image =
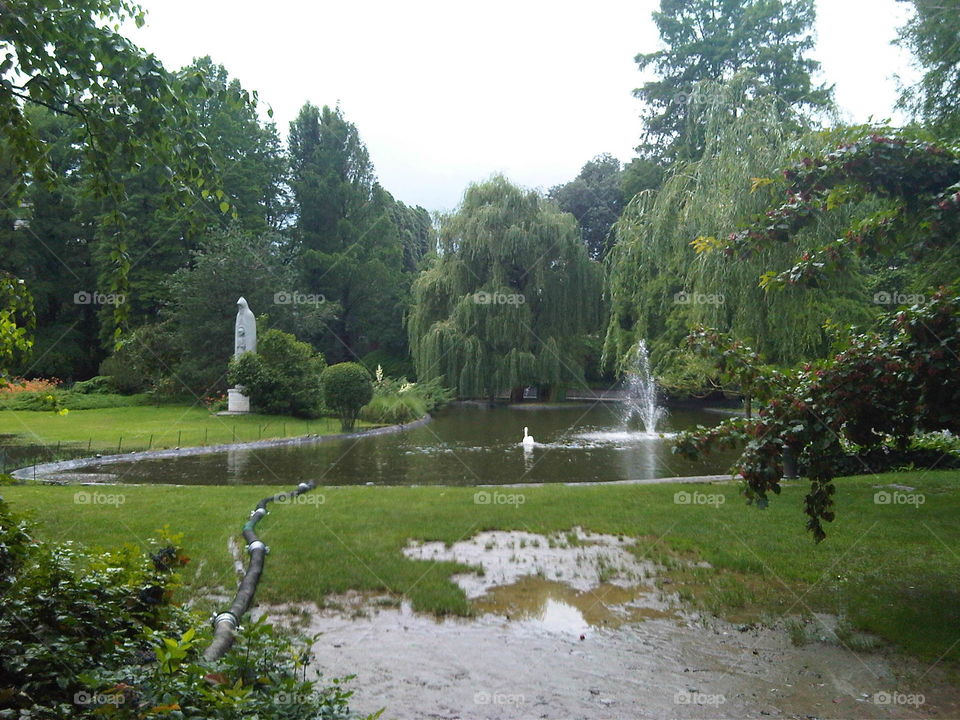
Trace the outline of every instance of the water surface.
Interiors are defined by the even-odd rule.
[[[705,462],[691,462],[671,453],[669,442],[661,437],[623,428],[618,403],[604,404],[573,404],[556,409],[522,409],[455,406],[442,409],[428,425],[401,433],[348,440],[337,440],[311,445],[229,451],[223,453],[120,463],[87,468],[83,471],[112,473],[121,482],[224,485],[229,484],[289,484],[312,480],[324,485],[456,485],[617,481],[724,473],[732,460],[731,454],[718,455]],[[668,434],[700,424],[714,425],[725,415],[704,410],[674,409],[661,421],[659,429]],[[526,425],[537,444],[527,450],[520,443]]]

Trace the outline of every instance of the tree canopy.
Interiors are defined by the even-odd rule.
[[[514,391],[527,385],[557,386],[582,382],[584,337],[598,328],[600,307],[601,275],[599,266],[588,258],[585,246],[580,241],[575,219],[535,192],[520,189],[501,176],[469,187],[458,210],[442,222],[438,258],[416,281],[408,323],[411,351],[420,380],[443,377],[446,385],[456,388],[460,397],[493,399],[500,391]]]
[[[918,118],[933,125],[941,135],[956,137],[960,132],[960,108],[957,103],[960,92],[960,14],[955,3],[939,0],[898,0],[913,5],[913,12],[907,23],[899,30],[898,43],[911,51],[922,72],[922,76],[916,85],[903,88],[900,105],[913,111]]]
[[[624,204],[624,194],[622,186],[622,174],[619,160],[608,154],[601,154],[586,163],[574,180],[551,189],[549,197],[556,201],[560,209],[573,215],[577,219],[583,240],[591,258],[598,260],[604,257],[608,249],[608,241],[611,228],[619,216]]]
[[[699,118],[713,106],[724,106],[735,113],[740,99],[712,93],[719,86],[702,84],[728,82],[737,77],[742,79],[742,92],[747,99],[761,95],[771,95],[779,99],[783,108],[815,110],[827,107],[832,103],[832,88],[814,84],[812,76],[821,66],[808,55],[814,45],[813,28],[815,17],[814,0],[661,0],[660,9],[652,14],[664,47],[652,52],[638,54],[635,59],[640,69],[652,69],[657,77],[634,90],[634,95],[645,103],[645,136],[640,149],[644,154],[673,159],[697,159],[702,152],[705,143],[698,130]]]

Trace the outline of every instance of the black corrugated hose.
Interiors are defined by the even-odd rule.
[[[285,498],[294,498],[316,487],[314,482],[303,482],[294,490],[269,496],[261,499],[243,527],[242,534],[247,543],[246,547],[250,557],[247,567],[230,608],[215,615],[213,619],[214,631],[213,640],[204,652],[204,658],[208,661],[216,661],[228,652],[233,643],[242,618],[250,608],[264,565],[266,556],[269,550],[256,534],[255,527],[261,518],[267,514],[266,506],[270,503]]]

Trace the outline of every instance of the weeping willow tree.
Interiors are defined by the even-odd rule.
[[[413,285],[413,303],[408,319],[409,344],[419,379],[440,378],[462,398],[484,398],[491,400],[508,389],[515,398],[526,385],[539,385],[552,398],[561,387],[583,382],[584,344],[587,334],[599,331],[602,267],[589,259],[572,215],[566,214],[536,192],[522,190],[498,175],[488,181],[469,186],[458,211],[442,222],[438,257]]]
[[[656,375],[668,387],[681,391],[703,386],[710,370],[683,349],[683,340],[692,326],[703,324],[729,332],[751,343],[771,363],[790,364],[825,353],[829,344],[825,322],[853,323],[868,320],[878,309],[871,306],[864,269],[855,266],[849,274],[827,281],[819,287],[766,293],[757,283],[761,275],[772,268],[789,267],[798,254],[839,233],[855,214],[869,212],[861,203],[844,210],[841,217],[825,218],[795,237],[792,245],[772,248],[745,261],[732,261],[718,253],[696,253],[693,246],[699,237],[725,237],[768,209],[782,176],[781,169],[794,154],[837,144],[846,131],[814,132],[803,127],[775,97],[749,98],[734,84],[704,83],[698,91],[712,102],[699,106],[689,121],[701,123],[706,142],[705,154],[699,161],[675,164],[660,191],[644,191],[629,202],[615,228],[616,243],[608,258],[611,308],[604,348],[604,362],[622,371],[640,339],[646,339]]]

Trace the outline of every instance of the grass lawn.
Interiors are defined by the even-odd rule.
[[[408,597],[419,610],[468,615],[470,605],[449,576],[461,568],[451,563],[428,563],[405,559],[399,551],[411,538],[452,543],[483,530],[516,529],[549,534],[579,525],[589,530],[641,538],[636,551],[664,564],[663,577],[688,600],[737,620],[774,619],[824,610],[842,615],[853,628],[872,632],[927,660],[960,660],[960,471],[921,471],[839,479],[836,500],[837,520],[828,526],[828,539],[817,546],[805,530],[801,506],[804,484],[789,487],[764,510],[744,506],[735,485],[693,486],[551,486],[503,489],[524,496],[522,505],[474,503],[475,488],[433,487],[346,487],[317,489],[314,504],[275,506],[258,528],[271,550],[257,597],[264,601],[324,601],[325,594],[350,589],[385,591]],[[111,486],[97,490],[122,496],[122,504],[75,504],[74,494],[95,488],[18,486],[3,488],[3,496],[21,511],[30,511],[46,537],[104,547],[143,540],[164,525],[184,534],[183,544],[193,559],[185,574],[192,594],[218,586],[232,594],[236,581],[227,545],[259,498],[277,489],[245,486],[215,487]],[[913,486],[923,504],[874,503],[875,485],[893,483]],[[722,493],[726,502],[712,505],[674,503],[675,491]],[[712,568],[692,568],[687,560],[708,560]]]
[[[54,446],[62,444],[65,450],[85,450],[88,444],[93,451],[108,452],[124,451],[217,444],[312,434],[340,433],[339,419],[325,417],[311,420],[271,415],[252,414],[237,416],[218,416],[201,407],[184,405],[118,407],[70,411],[66,416],[47,411],[26,411],[0,410],[0,434],[15,434],[17,442]],[[358,428],[370,425],[358,421]]]

